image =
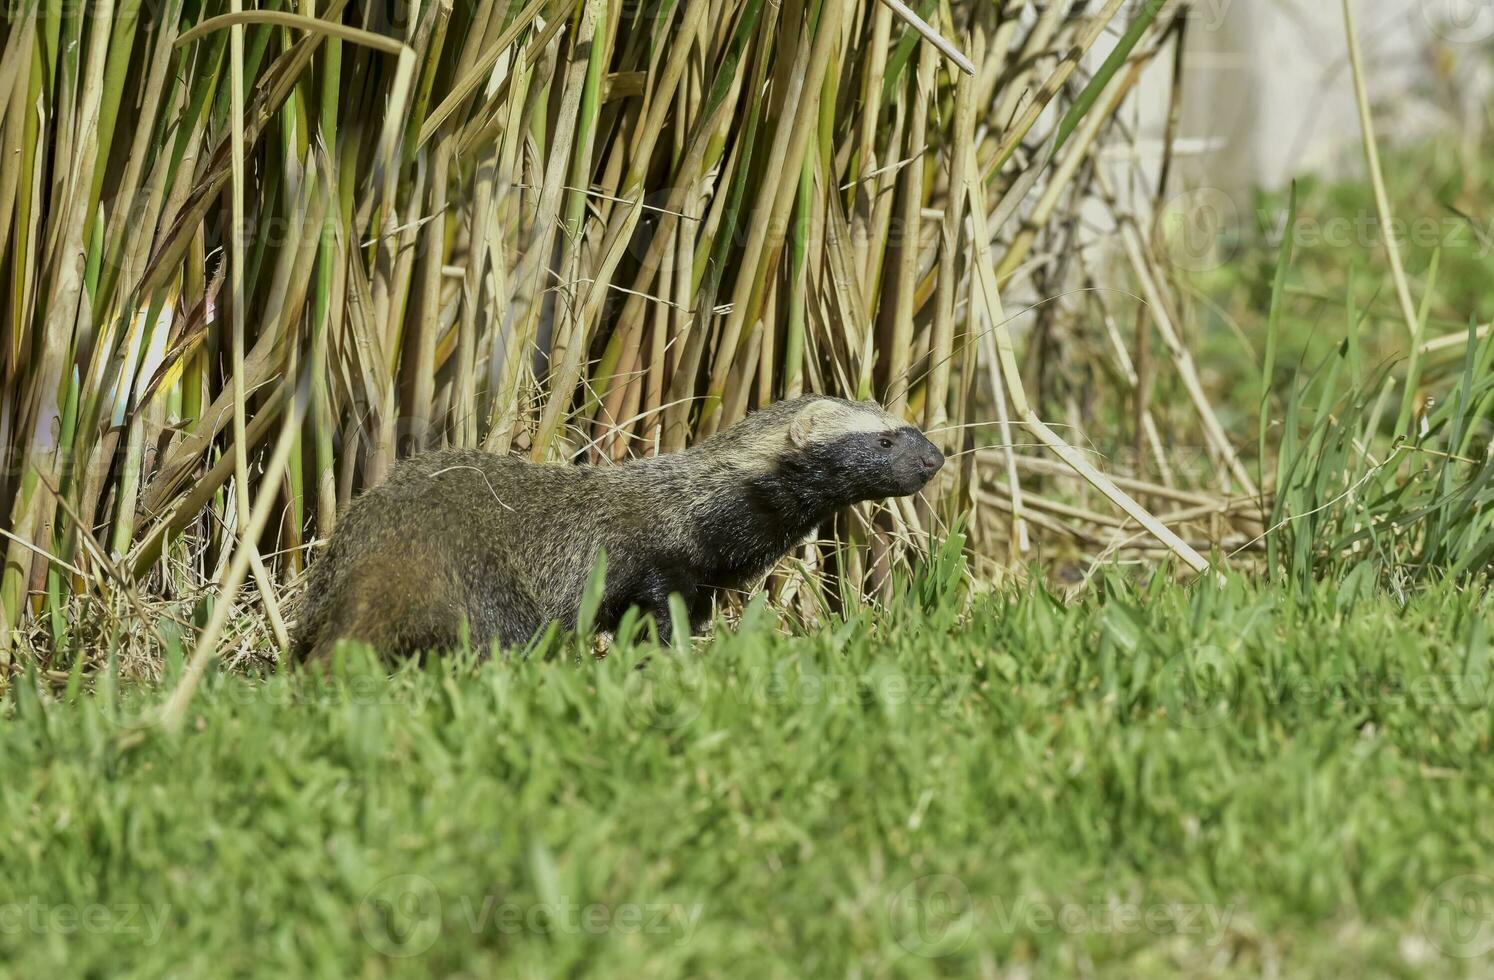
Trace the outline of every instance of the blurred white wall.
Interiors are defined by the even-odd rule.
[[[1366,167],[1346,36],[1342,0],[1168,0],[1182,5],[1188,18],[1182,83],[1183,101],[1163,215],[1150,222],[1173,88],[1172,51],[1156,57],[1124,111],[1135,145],[1106,148],[1107,171],[1126,208],[1151,227],[1159,257],[1173,265],[1198,271],[1227,262],[1246,229],[1276,233],[1285,214],[1261,213],[1253,202],[1255,188],[1281,189],[1298,176],[1357,177]],[[1468,170],[1480,167],[1494,64],[1494,0],[1352,0],[1380,150],[1425,139],[1438,132],[1458,137]],[[1084,208],[1090,234],[1081,242],[1084,249],[1113,255],[1118,246],[1108,209],[1098,201]],[[1090,55],[1091,70],[1100,64],[1144,0],[1135,0],[1114,31]],[[1373,214],[1354,217],[1374,225]]]
[[[1167,0],[1184,6],[1188,20],[1182,84],[1183,103],[1163,213],[1151,220],[1173,88],[1172,52],[1166,49],[1153,62],[1123,112],[1135,145],[1108,145],[1101,159],[1124,208],[1151,229],[1153,249],[1162,264],[1193,272],[1216,268],[1231,259],[1248,231],[1279,234],[1286,214],[1261,212],[1253,194],[1256,188],[1281,189],[1298,176],[1357,177],[1365,170],[1363,143],[1348,55],[1342,0]],[[1483,132],[1488,122],[1494,47],[1494,0],[1352,0],[1381,150],[1425,139],[1436,131],[1460,137],[1466,170],[1482,167]],[[1077,245],[1092,269],[1128,282],[1129,268],[1109,207],[1094,199],[1084,206]],[[1064,284],[1036,279],[1041,262],[1032,262],[1009,283],[1011,305],[1019,310],[1083,283],[1070,263]],[[1146,0],[1132,0],[1085,63],[1097,69]],[[1375,214],[1350,215],[1360,244],[1372,248],[1378,236]],[[1019,335],[1035,321],[1036,312],[1019,312],[1011,327]],[[1090,12],[1100,10],[1104,0],[1091,0]],[[1043,0],[1023,12],[1030,17]]]
[[[1190,5],[1182,134],[1213,147],[1191,159],[1181,173],[1192,182],[1229,190],[1256,185],[1278,188],[1300,174],[1357,172],[1363,161],[1341,0],[1196,0]],[[1464,130],[1481,122],[1488,85],[1487,51],[1494,34],[1494,0],[1352,0],[1381,143],[1420,139],[1438,128]]]

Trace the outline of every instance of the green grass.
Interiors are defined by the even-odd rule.
[[[570,637],[487,664],[468,656],[388,672],[356,654],[329,674],[210,675],[177,736],[149,727],[182,668],[178,651],[159,686],[121,681],[99,665],[112,641],[129,673],[156,665],[122,591],[85,589],[46,554],[98,571],[78,527],[93,528],[157,609],[197,598],[246,518],[290,508],[259,544],[294,572],[313,530],[392,459],[398,420],[428,420],[431,441],[563,455],[561,429],[615,457],[633,441],[670,447],[802,385],[891,397],[926,425],[991,419],[976,346],[957,340],[979,317],[958,290],[970,261],[934,234],[897,244],[889,229],[932,210],[957,244],[967,203],[950,148],[971,146],[983,174],[1045,113],[994,129],[977,123],[1010,92],[1064,92],[1044,59],[1007,73],[973,114],[903,29],[875,40],[886,9],[693,1],[659,6],[540,4],[564,35],[522,29],[490,48],[518,8],[466,2],[422,6],[412,75],[356,37],[313,43],[281,26],[248,28],[251,219],[242,305],[213,276],[230,218],[228,34],[166,46],[223,4],[168,5],[158,18],[22,4],[11,33],[29,93],[0,108],[0,131],[85,128],[99,94],[102,128],[0,162],[0,210],[16,216],[0,265],[15,287],[1,314],[23,351],[0,499],[11,533],[0,591],[0,661],[44,672],[46,689],[19,675],[0,701],[0,976],[365,976],[1482,975],[1494,967],[1494,782],[1487,576],[1494,553],[1494,338],[1412,361],[1363,181],[1302,182],[1293,252],[1278,265],[1279,194],[1242,203],[1234,245],[1175,298],[1211,404],[1271,496],[1252,582],[1138,585],[1112,576],[1071,607],[1034,588],[966,599],[952,559],[881,611],[793,630],[762,610],[689,653],[619,642],[601,663]],[[1404,247],[1429,339],[1494,317],[1487,201],[1494,178],[1442,142],[1386,155],[1397,218],[1421,229]],[[1102,319],[1081,313],[1073,342],[1022,356],[1045,417],[1085,420],[1076,443],[1129,448],[1137,398],[1111,367]],[[1150,403],[1184,484],[1216,489],[1190,400],[1153,341]],[[489,364],[504,323],[490,309],[518,311],[513,342],[574,355],[542,378],[517,357]],[[820,49],[801,95],[783,92],[782,38]],[[231,321],[204,311],[244,306],[251,357],[233,372]],[[259,620],[224,643],[241,664],[270,648]],[[41,622],[49,643],[8,661],[14,626]],[[988,258],[1014,267],[1052,242],[1016,238]],[[82,283],[42,255],[45,243],[87,258]],[[68,464],[106,451],[120,462],[82,481]],[[146,140],[126,147],[114,107],[132,107]],[[573,311],[558,334],[536,332],[550,301]],[[1079,46],[1082,20],[1063,16],[1053,51]],[[69,192],[35,196],[58,173],[94,174]],[[1021,32],[985,49],[986,64],[1027,48]],[[645,297],[684,298],[677,315],[642,314]],[[173,317],[169,353],[151,353],[161,310]],[[461,93],[505,57],[506,82]],[[294,397],[276,380],[337,376]],[[1092,86],[1062,118],[1065,134],[1094,101]],[[283,423],[285,474],[265,461]],[[563,278],[542,290],[531,253]],[[242,402],[250,429],[221,433]],[[448,216],[419,232],[406,213]],[[870,209],[893,194],[899,219]],[[31,416],[60,408],[56,432]],[[203,626],[210,601],[181,617]]]
[[[1491,613],[1483,593],[1432,584],[1401,606],[1369,585],[1301,591],[1250,583],[1135,586],[1114,578],[1072,607],[1034,589],[979,597],[967,613],[949,575],[923,582],[889,608],[793,635],[760,609],[690,655],[622,644],[596,663],[565,639],[526,660],[448,660],[386,674],[354,655],[329,674],[215,675],[197,697],[179,737],[136,729],[162,701],[163,690],[99,680],[95,693],[39,697],[24,683],[10,695],[0,778],[1,969],[16,976],[438,975],[779,976],[1068,975],[1461,975],[1485,970],[1494,941],[1494,757],[1490,757]]]
[[[1298,204],[1295,222],[1289,223],[1290,189],[1239,195],[1230,230],[1221,245],[1221,266],[1188,277],[1198,328],[1195,336],[1200,367],[1232,431],[1246,431],[1259,396],[1259,376],[1241,366],[1260,367],[1264,348],[1262,311],[1271,306],[1277,251],[1286,240],[1293,245],[1293,260],[1283,299],[1271,390],[1279,400],[1288,400],[1302,366],[1317,364],[1345,340],[1347,318],[1355,318],[1367,369],[1406,359],[1406,328],[1396,303],[1381,233],[1376,223],[1372,188],[1361,178],[1325,179],[1309,175],[1297,182]],[[1494,318],[1494,294],[1484,287],[1494,266],[1494,248],[1487,210],[1477,203],[1494,194],[1494,168],[1464,169],[1454,138],[1441,138],[1386,150],[1386,178],[1400,232],[1396,235],[1415,297],[1430,294],[1425,339],[1466,331],[1470,316],[1482,325]],[[1432,373],[1439,378],[1458,369],[1457,351],[1433,358]],[[1434,254],[1439,266],[1434,281],[1431,273]]]

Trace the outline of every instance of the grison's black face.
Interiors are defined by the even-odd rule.
[[[818,470],[818,475],[848,503],[912,495],[922,489],[944,465],[944,455],[917,428],[905,426],[891,430],[845,434],[806,446],[802,451],[811,467]]]

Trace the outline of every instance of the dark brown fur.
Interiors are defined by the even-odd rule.
[[[681,594],[695,626],[708,614],[714,592],[750,585],[835,510],[855,502],[917,492],[942,464],[942,455],[920,434],[871,405],[812,396],[769,406],[685,452],[611,466],[539,465],[476,450],[441,450],[399,463],[388,482],[363,494],[346,510],[324,553],[313,563],[292,653],[299,658],[326,651],[341,637],[366,641],[388,656],[451,648],[466,635],[477,646],[522,644],[551,621],[574,627],[583,590],[601,550],[608,556],[605,588],[597,626],[612,630],[630,605],[654,615],[662,640],[670,639],[669,595]]]

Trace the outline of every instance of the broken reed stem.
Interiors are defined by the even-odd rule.
[[[1209,563],[1193,548],[1122,491],[1029,411],[1024,420],[1028,428],[1058,456],[1114,504],[1198,573],[1202,574],[1210,569]]]
[[[974,228],[976,276],[981,284],[977,294],[984,308],[985,316],[993,325],[999,362],[1017,415],[1031,432],[1075,471],[1118,507],[1134,519],[1198,573],[1206,572],[1211,566],[1199,553],[1167,528],[1096,469],[1054,433],[1029,407],[1016,363],[1013,345],[1007,328],[985,226],[985,204],[983,183],[977,179],[967,182]]]
[[[948,58],[966,75],[973,76],[977,73],[974,64],[951,43],[942,36],[915,12],[899,0],[881,0],[888,8]]]
[[[208,666],[218,655],[218,641],[256,552],[250,547],[239,547],[234,553],[219,584],[210,619],[200,635],[176,686],[162,707],[158,722],[168,733],[179,731],[192,698]],[[299,392],[293,399],[293,409],[286,413],[276,445],[265,468],[265,484],[275,486],[284,474],[309,399]],[[261,494],[254,511],[246,518],[243,535],[248,540],[258,540],[278,502],[273,494]]]

